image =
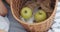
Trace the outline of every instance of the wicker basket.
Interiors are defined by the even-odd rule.
[[[11,11],[13,15],[14,18],[24,27],[27,31],[34,32],[43,32],[48,30],[51,26],[53,22],[56,11],[57,7],[56,9],[58,0],[55,0],[55,2],[54,9],[50,17],[44,21],[39,23],[27,24],[29,23],[24,22],[21,20],[20,19],[20,14],[19,13],[21,12],[19,12],[23,6],[23,3],[27,2],[26,1],[26,0],[25,1],[21,0],[11,0],[11,6],[10,4],[11,8]],[[24,2],[22,2],[22,1],[23,1]],[[53,1],[54,1],[54,0],[53,0]]]

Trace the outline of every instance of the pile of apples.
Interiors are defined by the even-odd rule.
[[[26,19],[24,20],[28,20],[33,16],[34,16],[34,20],[36,23],[41,22],[45,20],[46,20],[47,16],[45,11],[41,9],[37,9],[39,10],[33,15],[32,9],[28,7],[23,7],[21,10],[20,15],[21,13],[22,18]]]

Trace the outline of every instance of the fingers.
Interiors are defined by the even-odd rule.
[[[7,3],[10,4],[10,0],[6,0]]]
[[[0,1],[0,16],[3,16],[7,15],[8,12],[7,9],[1,0]]]

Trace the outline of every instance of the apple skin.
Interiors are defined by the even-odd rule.
[[[27,20],[28,19],[31,17],[32,17],[32,9],[28,7],[23,7],[25,8],[22,8],[21,12],[21,16],[25,19]]]
[[[47,17],[46,12],[44,10],[40,10],[37,12],[36,13],[34,16],[35,21],[36,19],[36,22],[40,22],[44,21]]]

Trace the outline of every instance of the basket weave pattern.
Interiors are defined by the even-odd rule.
[[[27,0],[24,1],[20,0],[11,0],[11,10],[14,17],[17,21],[19,21],[20,24],[27,30],[33,32],[43,32],[49,29],[53,23],[54,18],[56,11],[56,6],[52,14],[48,19],[41,23],[35,25],[35,24],[30,25],[25,23],[26,22],[21,21],[20,18],[20,13],[19,15],[21,8],[22,8],[24,4]]]

